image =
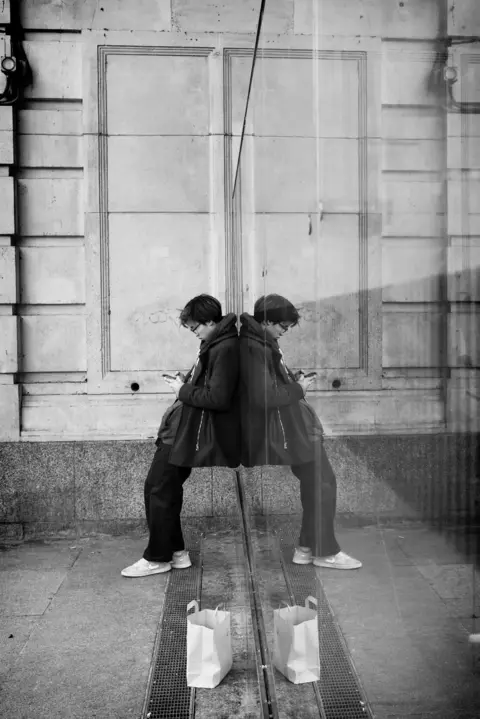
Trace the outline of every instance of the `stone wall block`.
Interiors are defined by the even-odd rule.
[[[96,0],[22,0],[21,7],[22,24],[25,28],[39,30],[104,30],[136,30],[169,31],[171,26],[170,0],[106,0],[100,3]]]
[[[184,32],[195,32],[256,33],[260,4],[255,0],[201,0],[172,0],[172,16],[175,29]],[[267,6],[262,27],[263,33],[285,34],[293,30],[294,12],[294,0],[276,0]]]
[[[0,436],[2,441],[9,442],[14,442],[18,440],[20,429],[20,417],[21,389],[19,385],[9,384],[0,384]],[[0,499],[0,506],[4,501],[2,496]],[[0,469],[0,477],[2,476],[1,467]]]
[[[14,177],[0,177],[0,206],[1,210],[0,215],[0,235],[11,235],[15,232],[14,225]]]
[[[17,301],[16,264],[16,249],[13,247],[0,247],[0,304],[15,304]]]
[[[12,315],[0,315],[0,373],[14,373],[18,371],[17,358],[17,317]]]

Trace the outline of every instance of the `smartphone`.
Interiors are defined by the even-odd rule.
[[[165,378],[167,378],[173,380],[177,379],[176,377],[169,374],[164,373],[164,374],[161,375]]]
[[[309,373],[304,375],[305,378],[309,378],[314,377],[318,374],[315,372],[311,372]]]

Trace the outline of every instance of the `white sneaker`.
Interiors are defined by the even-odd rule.
[[[313,564],[318,567],[331,568],[345,570],[350,570],[357,569],[362,567],[362,563],[354,558],[341,551],[335,555],[328,557],[313,557]]]
[[[311,549],[306,547],[296,547],[293,558],[293,563],[303,565],[311,564],[313,560],[312,553]]]
[[[151,562],[142,558],[130,566],[122,570],[121,574],[126,577],[142,577],[170,571],[172,567],[170,562]]]
[[[192,563],[190,559],[188,551],[184,550],[178,551],[173,553],[172,561],[171,566],[175,569],[183,569],[191,567]]]

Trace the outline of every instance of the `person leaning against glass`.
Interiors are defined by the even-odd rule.
[[[224,466],[233,468],[239,465],[240,429],[237,397],[239,372],[239,345],[235,313],[223,316],[220,302],[215,298],[204,294],[190,300],[180,314],[180,321],[183,326],[193,332],[200,341],[200,346],[194,366],[184,378],[179,372],[174,376],[164,375],[164,379],[176,395],[176,400],[165,412],[158,432],[157,449],[144,486],[145,509],[149,532],[149,541],[142,558],[120,572],[125,577],[141,577],[191,567],[191,561],[185,548],[180,519],[183,497],[183,485],[194,467]]]
[[[361,568],[361,562],[342,551],[335,536],[334,526],[337,488],[335,476],[324,447],[322,426],[314,410],[305,400],[305,395],[314,378],[301,372],[294,375],[285,364],[278,342],[285,333],[299,322],[299,313],[292,303],[280,295],[270,294],[256,300],[253,317],[247,313],[241,314],[240,345],[240,397],[242,440],[242,464],[247,467],[267,465],[289,465],[293,473],[300,481],[300,493],[303,512],[299,544],[294,551],[293,563],[348,570]]]

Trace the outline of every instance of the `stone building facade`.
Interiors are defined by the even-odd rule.
[[[126,527],[141,521],[140,488],[160,418],[171,398],[160,374],[189,366],[196,340],[178,328],[177,313],[188,298],[204,290],[219,297],[228,311],[251,311],[255,298],[266,291],[284,293],[301,308],[303,321],[284,346],[291,365],[319,372],[312,398],[325,424],[328,447],[340,481],[339,509],[362,514],[471,511],[477,473],[475,435],[478,425],[480,197],[480,6],[473,0],[267,0],[238,171],[240,141],[260,6],[259,0],[50,0],[0,3],[0,54],[9,56],[11,40],[19,30],[33,77],[20,103],[0,107],[0,413],[2,532],[16,538],[52,531]],[[231,473],[203,470],[188,485],[185,512],[200,515],[236,512]],[[279,471],[270,468],[248,475],[256,511],[289,511],[296,484],[283,472],[283,492],[278,494]],[[446,65],[458,74],[450,96],[442,75]],[[469,103],[469,112],[460,112],[458,103]]]

